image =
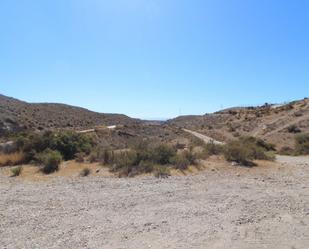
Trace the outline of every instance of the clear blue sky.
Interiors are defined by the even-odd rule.
[[[108,0],[0,0],[0,93],[33,102],[61,102],[85,107],[95,111],[123,113],[134,117],[147,118],[168,118],[183,114],[201,114],[232,106],[258,104],[266,102],[279,102],[302,98],[309,95],[309,1],[304,0]]]

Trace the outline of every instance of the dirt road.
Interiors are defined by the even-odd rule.
[[[206,143],[208,143],[212,142],[216,144],[223,144],[225,143],[216,140],[203,134],[193,131],[186,129],[182,129],[185,131],[202,140]]]
[[[129,249],[161,248],[178,249],[204,248],[253,249],[267,248],[278,249],[309,249],[309,158],[279,157],[278,160],[284,164],[273,170],[263,171],[239,167],[228,170],[205,171],[195,175],[157,179],[153,177],[143,177],[124,179],[101,177],[72,178],[56,177],[51,181],[33,182],[4,176],[0,168],[0,247],[8,249],[29,248],[53,248],[80,249],[84,248]]]

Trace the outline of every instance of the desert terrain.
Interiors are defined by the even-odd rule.
[[[59,104],[33,104],[0,95],[0,195],[0,246],[5,249],[42,248],[94,249],[99,248],[139,249],[150,248],[174,249],[206,248],[257,249],[261,248],[288,249],[307,249],[309,245],[309,182],[308,129],[309,101],[305,99],[282,105],[267,105],[259,107],[233,108],[202,116],[185,116],[163,122],[138,120],[120,114],[100,114],[85,109]]]
[[[309,100],[305,98],[302,100],[289,102],[278,105],[279,104],[270,104],[266,103],[262,106],[240,107],[230,108],[209,114],[193,116],[181,116],[174,119],[168,120],[168,124],[192,130],[206,135],[223,142],[229,141],[247,135],[261,138],[268,142],[275,144],[278,150],[284,148],[294,148],[293,138],[296,133],[309,132]]]
[[[309,157],[295,157],[279,156],[276,163],[265,166],[250,168],[232,166],[228,164],[206,163],[205,170],[186,175],[177,174],[165,179],[158,179],[151,176],[141,176],[134,178],[118,178],[108,175],[98,176],[94,174],[86,178],[75,176],[52,176],[42,180],[23,178],[10,178],[3,167],[0,172],[0,191],[1,195],[0,206],[1,224],[0,228],[1,248],[11,249],[24,248],[122,248],[126,249],[163,248],[219,248],[256,249],[263,248],[286,249],[307,249],[309,244]]]
[[[0,249],[309,249],[309,39],[309,1],[254,1],[206,0],[187,1],[139,0],[106,1],[102,0],[61,0],[41,1],[0,0]]]

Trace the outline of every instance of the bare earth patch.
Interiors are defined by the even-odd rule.
[[[29,181],[22,177],[12,178],[7,176],[4,168],[0,169],[0,248],[107,248],[130,248],[134,249],[155,248],[202,248],[257,249],[262,248],[293,249],[309,249],[309,157],[298,158],[280,157],[281,165],[275,164],[267,167],[263,162],[261,167],[251,168],[235,167],[225,164],[209,162],[204,165],[206,170],[189,175],[173,176],[167,179],[157,179],[151,176],[145,176],[133,178],[117,178],[105,175],[97,176],[93,174],[86,178],[57,175],[50,177],[48,181]]]

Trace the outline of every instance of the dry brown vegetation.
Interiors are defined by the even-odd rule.
[[[0,108],[4,110],[0,115],[0,141],[13,143],[19,152],[8,154],[0,154],[0,166],[32,163],[47,167],[46,173],[57,173],[62,158],[66,161],[75,159],[79,163],[99,162],[109,167],[110,171],[117,173],[121,176],[131,176],[152,173],[156,175],[168,175],[170,171],[175,169],[184,171],[193,165],[198,166],[200,162],[206,160],[213,155],[225,155],[226,160],[236,162],[240,164],[252,164],[255,159],[272,160],[275,156],[270,152],[276,150],[283,153],[308,154],[308,139],[303,134],[309,131],[309,99],[293,102],[280,106],[265,105],[258,107],[232,108],[208,115],[180,117],[166,122],[149,122],[131,119],[120,115],[106,115],[91,112],[85,109],[56,104],[30,104],[0,95]],[[206,135],[220,141],[227,142],[227,145],[219,145],[212,143],[206,144],[201,140],[184,131],[183,128],[188,128]],[[91,134],[82,134],[76,131],[80,128],[93,128]],[[3,127],[12,132],[3,136]],[[109,129],[106,125],[116,125],[114,129]],[[6,146],[4,142],[0,147],[4,148]],[[276,147],[267,142],[272,141]],[[58,152],[58,156],[51,154]],[[245,141],[244,137],[251,138]],[[22,132],[18,132],[21,128]]]
[[[0,153],[0,166],[8,166],[21,164],[24,160],[24,154],[21,152],[14,152],[16,153],[6,154]]]
[[[168,124],[192,130],[206,135],[220,141],[228,142],[242,136],[252,136],[264,139],[268,142],[275,144],[278,151],[285,147],[286,149],[288,147],[294,149],[295,144],[294,141],[295,133],[304,133],[309,132],[309,99],[305,99],[288,103],[283,105],[270,105],[266,104],[259,107],[252,107],[232,108],[220,111],[212,114],[208,114],[200,116],[182,116],[168,121]]]

